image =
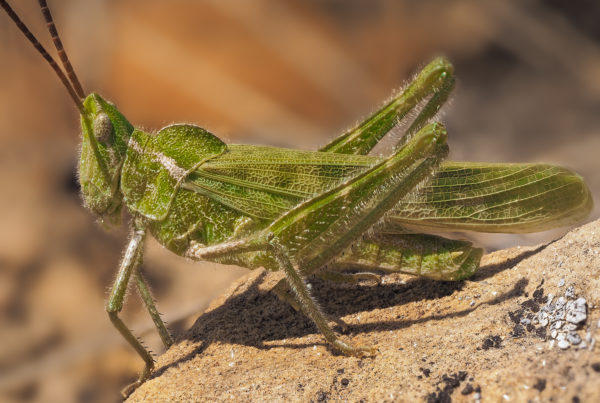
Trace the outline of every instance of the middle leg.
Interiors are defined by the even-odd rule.
[[[288,284],[298,305],[312,319],[328,341],[345,353],[361,355],[373,349],[369,347],[353,347],[341,341],[330,327],[325,316],[315,302],[302,278],[323,267],[359,238],[384,216],[397,202],[420,183],[427,179],[447,154],[446,132],[442,124],[430,124],[422,129],[393,155],[354,178],[328,191],[302,203],[279,218],[261,233],[252,238],[206,247],[199,245],[190,248],[187,255],[194,259],[218,261],[238,253],[257,251],[268,251],[277,261],[275,269],[283,269]]]
[[[276,269],[282,270],[286,276],[284,280],[291,291],[290,299],[284,298],[294,307],[303,312],[312,320],[328,342],[345,354],[361,356],[374,353],[375,349],[368,346],[354,346],[341,340],[328,323],[328,319],[312,296],[299,271],[292,265],[288,250],[271,234],[264,234],[255,238],[230,242],[208,247],[197,244],[188,249],[187,257],[197,260],[203,260],[218,261],[222,258],[241,253],[256,252],[268,252],[277,263]],[[347,325],[342,321],[333,320],[343,328]]]

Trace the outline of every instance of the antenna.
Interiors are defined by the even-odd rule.
[[[65,51],[62,42],[58,33],[49,8],[47,4],[46,0],[38,0],[43,16],[47,24],[48,29],[60,59],[72,85],[77,94],[81,98],[85,98],[85,94]]]
[[[83,95],[80,96],[75,90],[59,66],[19,17],[5,0],[0,0],[0,6],[5,10],[7,14],[21,31],[53,69],[67,90],[81,114],[85,113],[82,102]],[[81,94],[83,94],[83,90],[81,90]],[[42,1],[40,0],[40,6]],[[60,45],[62,49],[62,44],[60,44]],[[43,1],[44,4],[47,2]]]

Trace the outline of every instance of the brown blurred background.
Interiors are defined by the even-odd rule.
[[[549,162],[571,167],[585,177],[598,203],[600,192],[599,158],[600,146],[600,3],[593,0],[459,1],[238,0],[234,1],[78,1],[49,2],[64,43],[86,91],[97,91],[117,105],[133,124],[152,131],[172,122],[192,122],[207,128],[228,142],[249,142],[307,149],[319,147],[375,109],[432,57],[445,54],[455,65],[459,84],[442,120],[448,125],[452,160]],[[105,231],[81,205],[74,171],[79,140],[78,116],[62,85],[4,14],[0,18],[0,391],[0,401],[118,401],[120,388],[134,379],[142,364],[109,323],[103,304],[127,240],[125,229]],[[193,264],[170,254],[151,240],[143,269],[152,285],[160,308],[176,334],[180,334],[224,287],[246,270],[209,264]],[[159,354],[162,349],[149,319],[132,294],[123,317]],[[565,229],[532,236],[480,236],[476,238],[490,250],[517,244],[535,244],[561,235]],[[52,47],[35,1],[13,1],[15,8],[48,48]],[[598,218],[598,207],[589,219]]]

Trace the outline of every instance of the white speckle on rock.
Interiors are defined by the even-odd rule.
[[[571,332],[567,334],[567,340],[568,340],[570,344],[575,345],[580,344],[582,341],[581,337],[575,332]]]
[[[565,306],[565,310],[569,310],[573,309],[574,303],[574,301],[568,301]]]
[[[576,325],[572,323],[568,323],[564,325],[562,329],[565,331],[569,332],[570,331],[575,331],[577,329],[577,325]]]
[[[573,302],[570,307],[566,313],[566,321],[575,324],[579,324],[583,322],[587,319],[587,304],[585,298],[579,298]]]
[[[574,286],[569,286],[565,292],[565,297],[571,299],[575,298],[575,295]]]
[[[558,283],[558,287],[563,287],[565,284],[565,279],[563,278],[561,278]]]
[[[587,318],[587,304],[584,298],[575,299],[574,286],[569,286],[565,292],[565,295],[558,297],[554,303],[554,294],[548,294],[546,303],[533,317],[532,323],[538,323],[544,327],[549,326],[551,340],[549,344],[550,348],[553,348],[556,342],[561,349],[566,349],[573,345],[581,345],[582,337],[575,332]],[[522,318],[519,322],[523,325],[527,325],[532,322],[527,318]],[[564,279],[559,279],[559,286],[564,285]],[[588,342],[591,343],[591,336]]]

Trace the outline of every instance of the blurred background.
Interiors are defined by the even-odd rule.
[[[153,131],[173,122],[197,123],[229,142],[265,144],[315,150],[376,109],[434,56],[446,55],[456,66],[458,85],[443,118],[448,128],[452,160],[549,162],[570,167],[585,177],[599,205],[600,95],[600,3],[594,0],[460,1],[239,0],[233,1],[69,1],[49,1],[62,39],[86,92],[96,91],[115,103],[135,126]],[[133,380],[143,364],[111,326],[103,305],[127,240],[126,229],[104,230],[81,205],[75,171],[80,133],[77,113],[60,82],[5,15],[0,17],[0,401],[93,402],[119,401],[119,389]],[[212,264],[192,264],[164,250],[152,240],[148,245],[143,270],[152,285],[159,306],[176,335],[181,335],[216,295],[246,270]],[[131,295],[122,317],[159,354],[162,350],[152,324],[135,295]],[[535,244],[558,237],[568,229],[526,236],[482,235],[475,238],[489,250],[521,244]],[[13,5],[48,49],[52,47],[36,3],[32,0]],[[599,216],[598,206],[588,220]]]

